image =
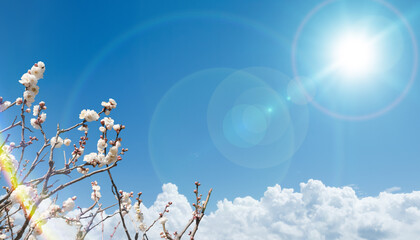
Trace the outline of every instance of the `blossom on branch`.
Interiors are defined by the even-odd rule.
[[[88,122],[97,121],[99,118],[98,112],[97,114],[94,110],[86,109],[88,110],[84,109],[84,111],[83,109],[79,115],[79,118]]]

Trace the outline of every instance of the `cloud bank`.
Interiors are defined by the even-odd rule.
[[[196,236],[197,240],[250,240],[261,239],[280,240],[284,239],[291,240],[309,239],[314,240],[329,239],[353,240],[366,239],[370,240],[381,239],[395,239],[399,240],[416,239],[420,236],[420,191],[410,193],[400,194],[385,192],[380,193],[379,196],[359,198],[351,187],[338,188],[325,186],[321,181],[311,180],[300,184],[300,191],[296,192],[292,189],[283,189],[278,185],[268,188],[261,199],[255,199],[251,197],[237,198],[232,201],[226,199],[217,203],[217,210],[207,215],[203,220]],[[158,212],[162,210],[168,201],[174,202],[168,215],[169,220],[167,226],[170,232],[181,229],[191,216],[192,209],[185,196],[179,193],[175,184],[164,184],[154,204],[149,207],[143,207],[146,224],[150,224],[157,216]],[[104,236],[107,240],[118,222],[118,217],[105,223]],[[71,231],[68,226],[57,221],[51,221],[47,225],[61,232]],[[102,239],[102,233],[100,227],[88,235],[88,239]],[[148,235],[150,239],[158,239],[162,226],[158,226]],[[113,239],[126,239],[120,226]],[[73,239],[75,235],[70,234],[68,239]],[[133,229],[131,223],[129,229]]]

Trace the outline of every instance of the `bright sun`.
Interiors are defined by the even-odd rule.
[[[372,68],[375,59],[375,55],[374,46],[371,40],[366,37],[362,35],[348,34],[343,37],[339,39],[333,49],[333,53],[334,61],[337,67],[344,75],[349,76],[359,76],[367,74]]]

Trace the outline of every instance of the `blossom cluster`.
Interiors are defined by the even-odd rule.
[[[39,86],[37,86],[38,80],[43,78],[43,75],[45,71],[45,65],[42,61],[38,61],[40,62],[34,64],[30,70],[26,73],[22,75],[21,79],[18,81],[23,85],[24,85],[26,89],[23,95],[25,102],[25,103],[29,108],[35,100],[36,95],[39,93]]]
[[[99,201],[99,199],[100,199],[102,195],[101,196],[100,189],[101,189],[97,182],[98,181],[93,181],[92,183],[91,181],[92,189],[93,191],[91,195],[91,199],[94,201]]]
[[[127,212],[128,213],[132,206],[131,203],[132,203],[131,198],[132,196],[133,198],[133,192],[127,193],[129,192],[123,192],[121,189],[120,191],[120,202],[121,202],[120,206],[123,211],[122,213],[124,216]]]
[[[26,208],[26,209],[30,209],[36,200],[37,196],[38,196],[36,188],[34,188],[31,186],[22,185],[18,185],[11,194],[10,197],[12,204],[20,204]]]
[[[42,110],[46,110],[47,108],[45,102],[42,101],[38,104],[40,105],[35,105],[33,108],[33,116],[37,117],[35,118],[31,118],[30,122],[33,128],[38,129],[42,128],[41,127],[41,124],[45,122],[46,118],[46,113],[44,112],[41,113]]]
[[[134,211],[135,209],[135,221],[139,223],[138,228],[141,230],[139,231],[145,232],[146,228],[147,230],[147,225],[143,222],[144,220],[144,215],[140,208],[141,200],[138,200],[133,206]],[[139,197],[141,194],[142,193],[139,193]]]

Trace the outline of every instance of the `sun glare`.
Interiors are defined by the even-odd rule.
[[[337,41],[337,43],[333,49],[333,54],[335,63],[340,72],[341,72],[347,76],[358,76],[366,74],[372,70],[375,56],[374,46],[371,40],[366,37],[362,35],[348,34],[342,38]]]

